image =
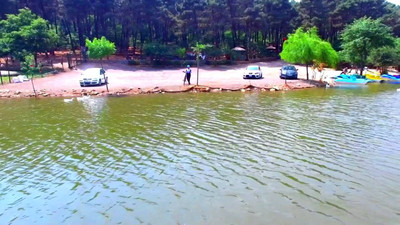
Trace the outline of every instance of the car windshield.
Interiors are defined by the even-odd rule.
[[[101,68],[91,68],[84,71],[86,73],[100,73]]]
[[[249,66],[248,65],[247,70],[254,70],[252,71],[256,70],[259,70],[259,67],[257,66]]]
[[[92,68],[88,69],[82,72],[82,75],[87,76],[97,76],[101,75],[101,71],[100,73],[101,68]]]
[[[286,66],[282,69],[287,70],[296,70],[294,66]]]

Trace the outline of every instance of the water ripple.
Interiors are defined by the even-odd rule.
[[[373,86],[365,90],[312,90],[284,93],[248,93],[160,95],[125,98],[95,98],[67,105],[58,99],[3,101],[0,113],[0,224],[59,224],[129,224],[133,221],[142,224],[362,224],[397,223],[400,219],[400,208],[396,202],[400,201],[400,161],[400,133],[397,128],[400,121],[398,95],[391,87],[380,89]]]

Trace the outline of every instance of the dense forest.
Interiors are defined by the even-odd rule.
[[[103,36],[115,43],[118,50],[124,52],[130,47],[139,48],[148,43],[156,43],[164,45],[173,45],[188,48],[198,42],[211,44],[216,47],[229,49],[236,46],[242,46],[249,49],[254,49],[271,44],[279,47],[286,36],[300,26],[308,28],[316,26],[322,38],[331,42],[334,48],[339,49],[339,35],[346,25],[361,17],[369,17],[373,19],[381,18],[383,23],[391,27],[395,36],[400,36],[400,8],[383,0],[303,0],[299,2],[286,0],[1,0],[0,19],[5,19],[7,14],[17,13],[20,8],[29,8],[32,12],[49,21],[48,26],[56,31],[61,39],[58,44],[60,48],[77,48],[85,45],[85,40]]]

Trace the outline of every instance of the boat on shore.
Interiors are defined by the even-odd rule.
[[[344,86],[361,86],[365,85],[369,83],[373,83],[375,81],[365,78],[364,76],[356,75],[358,74],[352,75],[350,75],[342,74],[334,78],[333,82],[333,86],[339,87]]]
[[[400,77],[398,76],[391,75],[387,74],[381,75],[382,78],[385,78],[385,83],[394,84],[400,84]]]
[[[376,82],[384,82],[389,79],[388,78],[382,77],[380,73],[378,72],[367,71],[365,74],[365,77],[370,80],[372,80]]]

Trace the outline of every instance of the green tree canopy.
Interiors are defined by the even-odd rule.
[[[346,27],[341,36],[343,49],[342,54],[345,60],[354,64],[361,68],[361,73],[362,75],[363,69],[368,61],[368,58],[373,51],[379,48],[386,46],[394,47],[394,39],[390,27],[387,26],[381,23],[381,20],[375,20],[368,18],[362,18],[354,22]]]
[[[53,29],[49,29],[48,22],[32,13],[29,9],[20,9],[19,14],[15,15],[11,14],[7,15],[7,20],[0,20],[0,46],[5,48],[13,55],[23,61],[26,54],[33,54],[35,59],[35,64],[37,64],[36,55],[40,52],[45,52],[54,49],[58,40],[58,36]]]
[[[389,66],[395,66],[399,65],[400,58],[399,49],[387,46],[386,46],[372,50],[370,55],[368,59],[369,63],[370,63],[376,66],[380,67],[381,71],[383,71]]]
[[[5,39],[1,38],[1,33],[0,35],[0,57],[2,57],[8,55],[10,52],[9,46],[7,44]]]
[[[326,20],[327,14],[326,9],[324,6],[323,0],[301,0],[299,6],[299,15],[302,21],[303,26],[308,28],[317,27],[321,29],[323,24]]]
[[[104,36],[115,44],[117,48],[127,53],[130,46],[134,48],[143,50],[144,44],[157,42],[168,46],[174,45],[188,49],[197,42],[212,44],[218,48],[226,46],[230,49],[237,46],[244,46],[251,53],[258,50],[258,46],[267,46],[272,43],[279,52],[283,38],[300,26],[309,28],[317,26],[321,38],[339,46],[339,35],[346,25],[357,19],[367,16],[374,19],[383,18],[384,23],[392,27],[396,35],[400,37],[400,8],[385,0],[303,0],[299,1],[289,0],[140,0],[2,0],[0,11],[0,19],[6,18],[6,14],[15,14],[17,9],[26,7],[49,22],[48,27],[55,29],[60,36],[63,46],[72,48],[85,45],[86,38],[92,39]]]
[[[37,97],[37,95],[34,84],[33,80],[34,74],[38,73],[39,69],[37,65],[36,67],[34,64],[35,63],[35,59],[34,55],[28,53],[24,53],[24,57],[22,62],[21,60],[22,67],[21,68],[24,73],[29,76],[30,74],[31,76],[31,82],[32,88],[35,94],[35,97]]]
[[[192,49],[198,57],[204,50],[205,50],[212,47],[212,45],[206,44],[202,44],[197,42],[195,46],[192,47]]]
[[[302,28],[298,28],[294,34],[290,34],[287,41],[284,43],[283,50],[280,55],[282,59],[288,62],[293,63],[299,63],[306,64],[307,72],[307,79],[309,79],[308,66],[314,63],[324,63],[328,65],[333,67],[337,65],[338,59],[338,55],[336,51],[332,48],[331,44],[323,40],[318,36],[316,27],[306,31]]]
[[[33,75],[38,73],[39,72],[39,68],[35,66],[34,65],[34,56],[31,54],[26,54],[24,57],[24,59],[21,63],[21,68],[25,75],[31,75],[33,79],[33,76]]]
[[[102,60],[105,57],[109,56],[115,53],[116,49],[115,44],[109,41],[103,36],[103,37],[99,39],[95,38],[91,41],[88,39],[86,39],[86,45],[88,48],[88,54],[89,58]],[[105,72],[99,72],[103,74],[104,78],[105,81],[106,79],[106,86],[107,92],[109,91],[108,84],[108,82],[105,76]],[[101,66],[103,67],[102,61],[101,62]]]
[[[86,45],[88,48],[88,54],[89,58],[96,59],[100,59],[100,60],[115,53],[116,49],[115,44],[109,41],[104,37],[99,38],[101,39],[94,38],[92,42],[88,39],[86,39]]]
[[[176,49],[176,54],[177,54],[179,58],[184,59],[186,55],[186,48],[180,48]]]
[[[389,66],[396,66],[398,69],[400,65],[400,38],[396,38],[395,41],[395,47],[390,46],[386,46],[378,48],[372,50],[370,55],[368,59],[368,63],[378,67],[380,68],[381,72],[384,72],[387,68]]]
[[[386,9],[387,13],[383,15],[382,20],[382,22],[386,25],[391,27],[395,36],[399,37],[400,35],[400,6],[398,5],[391,4],[387,4]]]

